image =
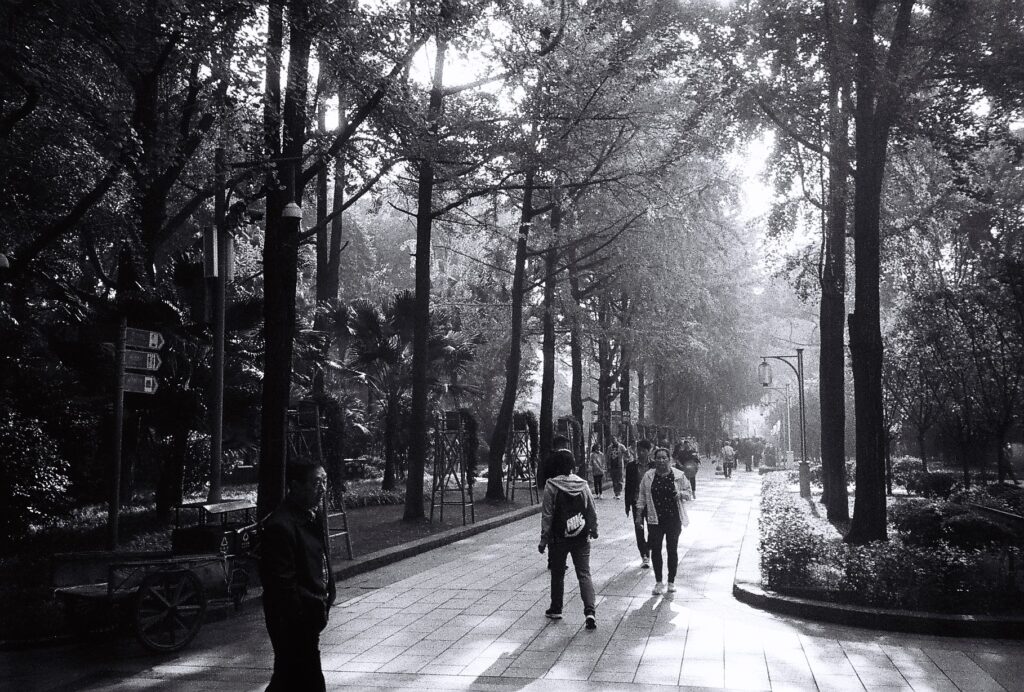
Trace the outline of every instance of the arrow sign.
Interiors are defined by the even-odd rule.
[[[164,345],[165,341],[163,335],[159,332],[134,328],[126,328],[126,346],[150,350],[160,350]]]
[[[124,356],[124,367],[128,369],[153,372],[159,369],[162,363],[160,356],[156,352],[140,351],[126,349]]]
[[[154,376],[130,372],[124,372],[123,377],[124,391],[129,392],[149,394],[154,394],[158,388],[158,382],[156,377]]]

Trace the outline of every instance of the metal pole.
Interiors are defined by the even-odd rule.
[[[217,272],[212,281],[212,311],[213,351],[210,416],[211,434],[210,457],[210,485],[207,502],[220,502],[222,498],[222,464],[225,334],[225,310],[227,259],[227,247],[225,174],[226,168],[224,147],[220,142],[215,149],[215,162],[217,191],[215,197],[215,217],[214,240],[217,250],[216,254]]]
[[[803,367],[803,348],[797,349],[797,368],[799,392],[801,451],[801,460],[799,466],[799,484],[801,497],[807,498],[811,497],[809,475],[809,466],[806,451],[806,424]]]
[[[127,317],[121,316],[116,341],[115,360],[114,425],[112,483],[108,510],[109,550],[116,550],[119,542],[119,525],[120,495],[124,410],[124,370]]]
[[[786,435],[787,449],[787,461],[788,459],[788,453],[792,451],[791,426],[791,417],[790,413],[791,409],[790,392],[790,383],[785,383],[786,409],[786,421],[787,431]]]

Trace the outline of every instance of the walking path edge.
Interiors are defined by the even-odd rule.
[[[892,631],[955,637],[974,637],[1016,639],[1024,639],[1024,618],[1008,616],[967,615],[888,609],[833,603],[781,594],[762,587],[759,559],[757,518],[760,499],[759,494],[753,501],[747,528],[742,543],[732,590],[734,596],[738,601],[765,611],[831,623]]]

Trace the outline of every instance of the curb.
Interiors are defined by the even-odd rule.
[[[766,611],[837,624],[850,625],[872,629],[943,636],[989,638],[1024,639],[1024,619],[1000,616],[965,615],[872,608],[861,606],[837,604],[784,595],[765,590],[758,586],[736,580],[733,586],[733,595],[739,601]]]
[[[538,504],[511,511],[476,523],[454,528],[436,535],[427,537],[374,552],[362,557],[333,566],[336,580],[347,579],[364,573],[429,551],[519,520],[540,513],[542,505]]]
[[[878,630],[952,637],[991,638],[1024,640],[1024,618],[1008,616],[967,615],[879,608],[835,603],[786,595],[761,588],[759,559],[750,564],[750,554],[742,578],[740,574],[744,553],[751,551],[757,554],[757,543],[745,532],[735,572],[732,593],[736,600],[762,610],[811,620]],[[752,512],[759,501],[759,493],[752,503]]]

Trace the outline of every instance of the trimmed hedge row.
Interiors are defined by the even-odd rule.
[[[1022,549],[1009,545],[997,550],[958,546],[945,539],[943,531],[958,531],[977,539],[982,530],[975,516],[932,509],[911,508],[896,514],[890,540],[861,546],[846,545],[837,537],[823,535],[801,504],[808,502],[789,490],[785,474],[767,474],[763,479],[760,526],[761,572],[766,587],[777,592],[867,606],[956,613],[997,614],[1023,608],[1021,575],[1013,567],[1021,564]],[[928,533],[932,540],[920,540]]]

